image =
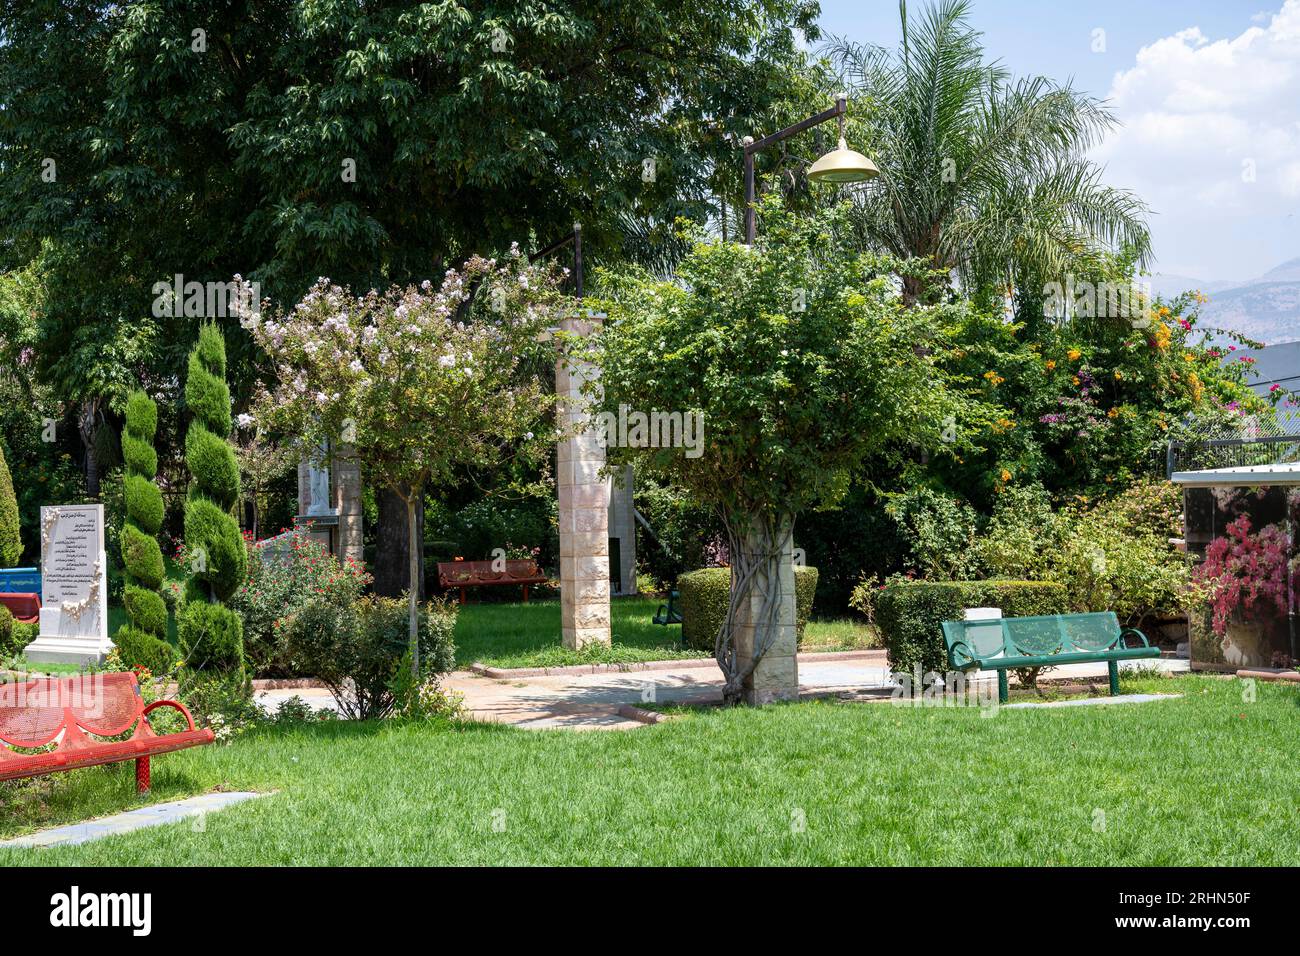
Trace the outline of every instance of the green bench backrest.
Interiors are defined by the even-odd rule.
[[[953,659],[952,648],[958,640],[971,649],[976,657],[982,660],[1002,656],[1046,656],[1060,653],[1101,651],[1113,647],[1120,638],[1120,629],[1116,615],[1112,612],[1023,617],[986,621],[947,621],[941,624],[951,663],[955,665],[966,662]]]

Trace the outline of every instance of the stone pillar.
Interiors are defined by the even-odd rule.
[[[350,558],[359,563],[364,561],[363,540],[363,510],[360,468],[353,447],[349,445],[339,445],[335,451],[332,463],[332,475],[334,480],[335,508],[338,514],[337,557],[341,562]]]
[[[610,539],[618,541],[618,580],[622,586],[616,592],[621,595],[634,595],[638,593],[636,577],[636,542],[633,492],[634,474],[632,465],[628,465],[612,478],[608,523]]]
[[[770,643],[764,640],[763,629],[770,625],[760,619],[763,593],[768,589],[768,574],[761,570],[755,577],[749,600],[738,609],[735,638],[738,665],[744,669],[753,658],[755,647],[766,645],[767,649],[744,684],[745,701],[750,704],[765,704],[772,701],[798,699],[796,608],[792,537],[790,535],[780,556],[775,585],[779,588],[780,604]]]
[[[557,444],[558,511],[563,645],[569,649],[580,649],[591,644],[610,644],[609,516],[609,483],[599,474],[606,461],[604,443],[586,408],[588,400],[582,394],[582,386],[599,374],[590,363],[569,360],[562,355],[556,365],[557,423],[564,437]],[[593,315],[563,319],[559,330],[574,336],[598,335],[603,316]]]

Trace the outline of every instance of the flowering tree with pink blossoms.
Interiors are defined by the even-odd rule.
[[[337,440],[353,448],[366,481],[394,491],[406,504],[410,541],[416,541],[416,505],[425,487],[451,483],[462,468],[488,466],[513,454],[538,455],[546,449],[554,392],[538,372],[551,357],[543,332],[557,324],[567,301],[557,289],[561,271],[530,264],[514,248],[503,261],[474,257],[460,271],[448,270],[440,286],[429,283],[359,296],[322,278],[288,314],[248,311],[239,318],[274,363],[275,381],[258,388],[251,417],[263,433],[294,439],[305,453]],[[419,548],[410,548],[408,601],[412,664],[418,676],[417,619]]]

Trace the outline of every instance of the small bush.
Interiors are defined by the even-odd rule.
[[[339,562],[322,543],[297,529],[271,541],[248,544],[247,578],[228,602],[243,618],[245,656],[255,675],[299,676],[289,660],[285,622],[294,613],[315,601],[350,606],[372,579],[362,565],[353,561]]]
[[[394,707],[393,687],[409,645],[406,599],[371,597],[346,605],[316,602],[296,613],[288,623],[290,656],[298,673],[315,675],[331,692],[345,716],[360,720],[387,716]],[[431,601],[421,609],[418,622],[422,680],[450,670],[454,664],[454,646],[452,638],[458,606],[449,602]]]
[[[0,604],[0,656],[6,657],[17,653],[18,649],[13,646],[13,642],[15,627],[15,621],[11,612],[7,606]]]
[[[911,671],[918,663],[923,672],[948,670],[946,652],[940,624],[947,620],[960,620],[966,607],[999,607],[1005,618],[1063,613],[1069,609],[1065,587],[1051,582],[1001,580],[938,582],[894,580],[877,595],[875,619],[888,653],[889,664],[896,671]]]
[[[145,587],[156,592],[161,585],[165,574],[163,558],[157,540],[131,523],[124,523],[121,529],[120,537],[125,568],[129,575]]]
[[[39,622],[22,622],[14,620],[12,624],[12,630],[7,650],[0,646],[0,653],[5,653],[11,655],[20,655],[28,645],[35,641],[39,635]]]
[[[712,651],[715,645],[716,636],[724,621],[729,603],[731,572],[729,568],[705,568],[682,575],[677,579],[683,623],[683,641],[691,648]],[[817,585],[818,573],[816,567],[795,567],[797,640],[801,642],[811,613]]]
[[[203,586],[211,587],[217,600],[227,601],[245,580],[247,559],[245,542],[237,526],[227,513],[211,500],[193,495],[186,504],[184,520],[185,536],[190,565],[194,570],[189,582],[199,587],[197,591],[191,590],[190,599],[197,595],[208,598]],[[204,549],[200,561],[196,549]]]
[[[241,619],[237,613],[221,605],[191,601],[185,607],[178,619],[178,640],[184,664],[192,670],[242,672],[244,662]]]
[[[123,603],[128,616],[137,628],[156,637],[167,632],[168,612],[167,605],[159,592],[131,585],[127,585],[124,590]]]
[[[213,729],[217,743],[227,743],[240,733],[264,721],[267,717],[254,700],[251,681],[243,671],[192,671],[184,671],[177,697],[191,712],[197,725]]]
[[[118,630],[113,639],[122,662],[128,668],[144,667],[154,675],[163,675],[169,673],[174,667],[177,661],[177,650],[169,643],[130,625],[125,625]]]

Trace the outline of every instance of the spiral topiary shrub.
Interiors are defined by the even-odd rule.
[[[197,672],[243,674],[244,665],[242,620],[236,612],[224,606],[245,579],[247,568],[246,546],[231,512],[240,496],[238,464],[228,440],[232,425],[230,393],[225,380],[226,360],[224,340],[218,328],[209,322],[200,328],[198,340],[189,357],[184,396],[191,418],[185,441],[185,460],[192,477],[185,507],[184,533],[191,571],[186,590],[186,603],[178,618],[178,640],[186,665]]]
[[[123,483],[124,517],[120,535],[124,582],[123,602],[129,621],[113,636],[122,660],[129,666],[146,668],[155,673],[164,673],[174,661],[174,651],[166,641],[168,613],[160,589],[165,576],[163,556],[156,537],[162,525],[164,510],[162,495],[154,480],[157,467],[157,456],[153,446],[157,425],[157,406],[145,393],[137,391],[128,396],[121,442],[126,473]]]
[[[246,571],[246,552],[239,528],[230,512],[239,499],[240,487],[237,461],[227,438],[231,429],[230,394],[225,381],[226,361],[224,341],[215,324],[201,326],[198,342],[190,354],[185,389],[186,404],[192,417],[185,441],[186,465],[193,476],[185,508],[185,541],[191,560],[189,600],[227,601],[243,581]]]
[[[6,568],[16,566],[22,554],[18,506],[12,480],[2,446],[0,449],[0,567]]]

